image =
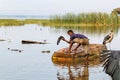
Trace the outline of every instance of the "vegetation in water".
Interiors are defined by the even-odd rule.
[[[70,13],[63,15],[58,15],[50,16],[50,18],[48,19],[25,19],[21,20],[17,19],[0,19],[0,26],[16,26],[28,24],[36,24],[45,26],[49,26],[62,27],[60,26],[69,27],[67,26],[71,27],[86,26],[119,26],[120,24],[120,18],[117,14],[116,10],[119,10],[117,9],[116,9],[114,10],[113,10],[111,14],[104,13],[98,12],[100,13],[91,12],[93,13],[80,13],[78,14]]]
[[[15,19],[0,19],[0,26],[21,26],[27,24],[36,24],[43,25],[48,22],[48,20],[40,19],[27,19],[23,20]]]
[[[118,19],[120,19],[117,14],[112,14],[102,13],[98,12],[100,13],[96,13],[92,12],[94,13],[82,13],[78,14],[70,13],[60,16],[60,15],[51,16],[50,19],[50,24],[53,25],[57,25],[55,26],[60,25],[67,26],[65,25],[72,26],[110,26],[119,25],[120,24],[120,20]]]

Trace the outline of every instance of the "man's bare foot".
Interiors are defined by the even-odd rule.
[[[67,51],[65,52],[70,54],[71,52],[72,51]]]
[[[73,51],[77,51],[76,47]]]

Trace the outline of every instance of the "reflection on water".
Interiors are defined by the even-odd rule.
[[[61,74],[60,73],[58,70],[57,75],[58,80],[89,80],[89,75],[88,68],[87,64],[86,67],[85,65],[82,72],[80,68],[78,68],[72,69],[70,65],[67,66],[68,70],[68,76],[66,78],[64,74],[63,75]]]
[[[106,27],[108,26],[102,27],[96,27],[90,26],[92,27],[54,27],[55,29],[59,31],[59,29],[67,30],[71,29],[77,32],[79,32],[93,35],[98,35],[96,36],[104,34],[111,31],[112,29],[115,33],[116,34],[117,34],[119,30],[120,27],[116,26],[115,27],[111,26]]]
[[[75,59],[71,61],[67,60],[69,61],[60,61],[52,60],[53,64],[58,68],[57,70],[57,74],[56,75],[58,80],[91,80],[89,79],[94,80],[94,78],[90,78],[90,77],[92,74],[89,70],[92,68],[96,68],[101,65],[101,63],[98,56],[97,57],[93,56],[95,57],[88,58],[88,60],[85,58],[81,58]],[[104,77],[100,79],[96,79],[98,80],[100,80],[104,79]],[[97,72],[100,73],[102,72]],[[98,77],[100,77],[99,75]],[[98,69],[99,71],[99,68]]]
[[[88,61],[84,62],[87,64],[82,65],[78,64],[78,63],[72,66],[69,64],[64,65],[64,66],[61,64],[59,64],[59,67],[64,67],[66,67],[67,70],[65,71],[67,72],[60,72],[62,71],[60,70],[57,71],[57,76],[58,80],[89,80],[89,74],[88,65]],[[63,71],[64,71],[64,68],[63,69]]]

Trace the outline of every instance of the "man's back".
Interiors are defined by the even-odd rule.
[[[80,39],[87,38],[85,35],[79,34],[72,34],[74,35],[70,36],[70,40],[72,40],[76,38],[82,38]]]

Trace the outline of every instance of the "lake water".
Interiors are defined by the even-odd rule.
[[[47,14],[46,16],[44,15],[45,16],[39,15],[0,15],[0,19],[49,19],[49,16]]]
[[[7,41],[0,41],[0,80],[73,80],[72,77],[74,77],[74,80],[111,80],[111,79],[103,70],[102,64],[99,64],[90,66],[88,65],[87,67],[78,63],[77,63],[74,65],[67,65],[63,63],[53,63],[51,59],[53,52],[69,45],[64,42],[61,42],[59,46],[56,45],[56,41],[59,36],[62,35],[66,37],[66,39],[69,39],[69,37],[66,32],[67,32],[68,29],[72,29],[77,33],[82,33],[88,36],[90,40],[90,43],[99,43],[101,44],[103,40],[105,35],[112,29],[110,28],[105,28],[107,29],[101,28],[103,29],[98,29],[97,27],[85,28],[58,28],[46,26],[42,26],[34,24],[30,25],[18,26],[13,27],[9,26],[3,27],[5,26],[0,27],[0,39],[4,39]],[[116,30],[113,26],[112,28],[115,32],[115,36],[111,44],[111,49],[119,50],[120,49],[119,44],[120,35],[119,37],[120,32],[118,27]],[[26,40],[41,41],[45,41],[49,43],[50,44],[21,44],[21,40]],[[18,49],[22,51],[23,52],[13,51],[11,50],[13,49]],[[50,53],[42,53],[42,51],[50,51]],[[84,75],[85,71],[87,75]]]

